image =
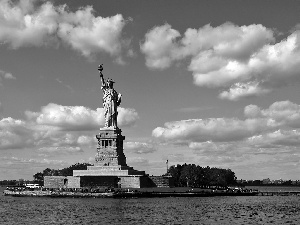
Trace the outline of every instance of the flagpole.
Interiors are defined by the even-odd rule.
[[[167,167],[167,176],[168,174],[168,160],[166,161]]]

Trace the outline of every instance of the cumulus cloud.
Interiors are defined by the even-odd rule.
[[[114,16],[105,18],[100,17],[96,17],[92,14],[93,8],[88,6],[88,7],[79,10],[75,13],[67,13],[65,10],[63,13],[63,17],[65,20],[59,24],[58,36],[65,42],[71,46],[71,47],[80,52],[85,56],[89,56],[93,53],[97,53],[102,51],[108,53],[112,55],[117,55],[121,53],[122,45],[123,43],[125,46],[125,40],[122,44],[121,37],[121,33],[124,26],[125,22],[122,15],[118,14]]]
[[[134,110],[136,109],[129,108],[125,108],[119,107],[118,110],[118,125],[123,126],[133,126],[135,123],[139,118],[138,113]]]
[[[245,107],[244,110],[244,115],[248,118],[253,118],[260,117],[261,115],[261,109],[256,105],[249,105]]]
[[[93,145],[97,142],[95,136],[94,138],[94,134],[92,138],[92,136],[80,135],[77,140],[77,143],[80,145]]]
[[[241,120],[233,118],[212,118],[208,119],[195,119],[176,121],[165,123],[165,127],[157,127],[152,131],[152,135],[156,138],[163,141],[171,141],[175,143],[201,142],[210,141],[215,141],[219,142],[226,141],[235,141],[243,139],[250,136],[254,133],[258,133],[268,129],[268,121],[264,119],[251,119]]]
[[[246,59],[254,52],[265,44],[273,40],[273,33],[261,25],[257,25],[243,26],[239,27],[230,23],[226,23],[218,27],[214,28],[209,25],[206,25],[198,30],[189,28],[186,31],[184,35],[180,40],[181,34],[176,30],[172,29],[169,24],[155,27],[146,33],[144,42],[140,46],[142,51],[146,56],[146,62],[147,66],[152,68],[161,69],[169,67],[173,61],[184,59],[186,57],[192,57],[192,60],[189,69],[196,72],[210,72],[208,71],[219,69],[222,65],[216,64],[218,62],[224,65],[227,62],[221,57],[236,59]],[[196,62],[200,60],[202,63]]]
[[[166,68],[170,66],[172,62],[174,57],[176,57],[172,55],[176,54],[176,49],[180,46],[177,46],[176,42],[176,38],[180,37],[180,33],[177,31],[171,28],[171,26],[167,24],[159,27],[155,27],[151,30],[145,35],[145,42],[141,44],[141,50],[146,56],[146,65],[151,68],[162,69]]]
[[[97,108],[96,111],[83,106],[66,106],[58,105],[53,103],[49,103],[49,104],[41,108],[41,112],[36,112],[26,111],[25,113],[28,119],[33,121],[40,125],[46,125],[55,127],[61,130],[92,130],[99,129],[99,127],[104,125],[104,112],[103,108]],[[138,113],[133,109],[126,109],[120,107],[118,110],[118,125],[122,127],[123,126],[130,126],[134,124],[138,118]]]
[[[295,128],[300,128],[300,105],[298,105],[289,101],[282,101],[280,102],[275,102],[266,109],[261,109],[257,106],[253,105],[246,106],[244,112],[246,117],[244,120],[235,118],[220,118],[198,119],[177,121],[165,123],[165,127],[157,127],[152,131],[152,135],[158,140],[166,142],[186,144],[193,149],[199,149],[208,148],[213,150],[216,146],[214,142],[232,142],[245,141],[249,138],[256,136],[269,134],[269,138],[272,133],[279,129],[286,129],[285,133],[280,132],[282,140],[288,141],[287,138],[293,134],[296,139],[298,131],[291,131]],[[293,138],[290,142],[294,142]]]
[[[192,72],[195,84],[199,86],[205,86],[213,88],[229,88],[220,93],[219,97],[224,99],[233,100],[238,100],[243,97],[256,96],[268,93],[274,89],[291,83],[295,81],[299,82],[300,57],[300,31],[296,30],[286,38],[276,42],[274,31],[259,24],[254,24],[247,26],[238,26],[231,23],[226,23],[216,27],[206,25],[198,29],[187,29],[183,36],[176,30],[167,24],[155,27],[147,32],[145,36],[145,40],[140,44],[141,51],[145,54],[146,60],[146,64],[149,68],[162,69],[169,67],[175,62],[188,59],[190,62],[187,69]]]
[[[26,111],[25,113],[27,117],[35,122],[40,125],[44,125],[53,126],[63,130],[91,130],[99,128],[100,124],[104,124],[104,114],[102,109],[93,110],[82,106],[65,106],[59,105],[52,103],[42,107],[40,112],[36,112]]]
[[[57,22],[57,18],[58,14],[55,10],[54,6],[50,2],[44,3],[40,8],[35,9],[34,5],[34,1],[20,1],[15,4],[12,1],[6,0],[0,2],[0,15],[1,20],[0,25],[1,30],[0,35],[0,41],[6,44],[9,44],[12,48],[16,49],[23,46],[41,46],[48,42],[53,38],[58,26]]]
[[[274,103],[267,109],[261,109],[257,106],[256,105],[252,105],[246,106],[244,112],[247,117],[258,118],[268,118],[271,124],[278,126],[287,126],[293,128],[300,128],[300,105],[293,103],[289,101],[280,101]]]
[[[105,52],[120,59],[123,48],[128,48],[129,41],[122,38],[122,31],[126,23],[122,15],[118,14],[114,16],[108,17],[95,16],[92,6],[81,7],[77,11],[73,12],[68,9],[67,5],[62,5],[56,6],[49,1],[41,4],[33,0],[22,0],[18,1],[2,0],[0,3],[0,42],[4,43],[15,49],[27,46],[35,46],[35,47],[56,45],[62,42],[79,52],[84,56],[88,57],[101,52]]]
[[[0,149],[8,149],[25,148],[32,145],[33,141],[31,137],[31,128],[27,127],[25,122],[20,120],[16,120],[10,117],[0,120]]]
[[[226,99],[235,101],[245,97],[258,96],[265,94],[270,92],[272,90],[262,88],[259,82],[251,81],[244,83],[236,83],[231,86],[228,91],[224,91],[220,93],[219,97],[222,99]]]
[[[280,129],[273,132],[255,136],[248,138],[247,143],[256,147],[257,148],[280,148],[281,151],[285,148],[283,147],[299,147],[300,145],[300,130],[280,130]]]
[[[152,144],[141,142],[125,142],[124,145],[124,149],[135,153],[138,154],[145,154],[152,153],[156,151],[157,151],[156,147]]]
[[[82,106],[64,106],[51,103],[41,108],[41,112],[36,112],[26,111],[25,114],[27,118],[26,120],[17,120],[9,117],[0,120],[0,149],[20,149],[30,147],[38,147],[41,152],[71,152],[76,153],[81,152],[83,146],[91,146],[96,144],[95,136],[93,132],[104,125],[103,113],[103,109],[99,108],[96,111]],[[129,109],[121,108],[119,122],[119,126],[132,126],[138,118],[137,112],[133,109]]]

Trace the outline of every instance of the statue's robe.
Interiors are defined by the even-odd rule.
[[[103,105],[105,113],[105,127],[112,127],[117,128],[117,107],[119,104],[120,100],[118,96],[118,94],[113,88],[109,88],[109,87],[105,85],[106,86],[102,86],[103,94]]]

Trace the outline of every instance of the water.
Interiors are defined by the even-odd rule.
[[[300,224],[300,196],[258,196],[216,197],[174,198],[156,198],[124,199],[93,199],[51,198],[17,197],[3,196],[0,188],[0,225],[15,224],[99,224],[205,224],[291,224]]]

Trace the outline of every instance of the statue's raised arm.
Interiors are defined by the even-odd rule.
[[[105,83],[102,72],[103,70],[103,64],[102,64],[98,66],[98,70],[99,72],[102,85],[102,87],[105,86]]]

